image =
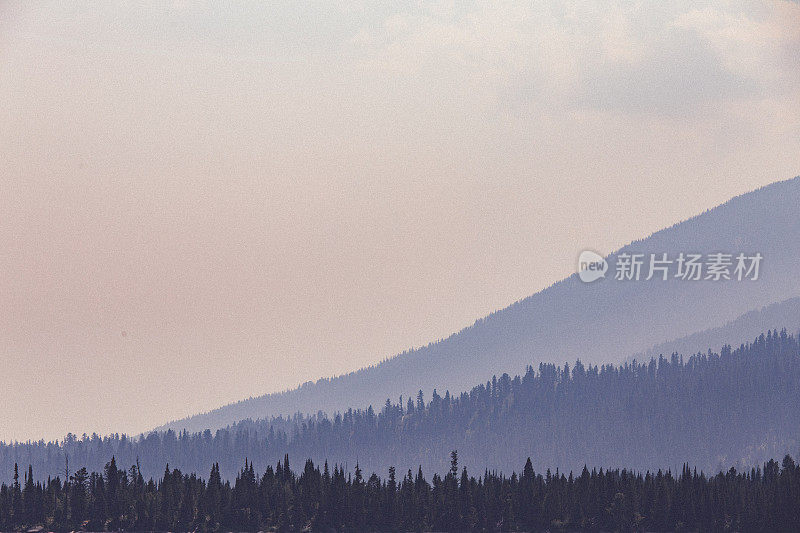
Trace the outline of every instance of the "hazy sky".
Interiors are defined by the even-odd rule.
[[[0,2],[0,384],[0,439],[60,438],[67,432],[132,432],[239,399],[292,387],[304,381],[349,371],[448,334],[573,272],[579,251],[587,247],[606,252],[761,185],[800,174],[800,5],[795,2],[411,2],[347,2],[225,3]]]

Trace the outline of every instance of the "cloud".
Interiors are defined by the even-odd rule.
[[[675,27],[694,31],[702,43],[717,54],[722,64],[731,72],[770,87],[773,91],[786,89],[780,85],[800,81],[800,71],[797,67],[797,60],[800,55],[800,6],[784,2],[776,2],[753,14],[737,11],[730,12],[710,7],[691,10],[678,16],[675,21]]]
[[[800,17],[795,6],[780,2],[747,12],[736,4],[719,3],[701,10],[677,4],[666,7],[648,3],[613,2],[598,4],[552,2],[473,4],[459,12],[439,6],[413,15],[395,14],[387,17],[383,26],[358,31],[361,41],[369,34],[371,64],[413,77],[418,76],[434,80],[444,73],[453,84],[452,70],[462,77],[457,83],[469,84],[477,99],[528,98],[539,104],[578,107],[586,106],[639,114],[691,116],[719,109],[725,101],[769,97],[778,81],[780,90],[791,90],[789,84],[797,80],[798,29]],[[383,47],[375,52],[376,42]]]

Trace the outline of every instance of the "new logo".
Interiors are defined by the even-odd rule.
[[[579,256],[578,263],[578,274],[582,282],[588,283],[604,277],[608,269],[608,263],[602,256],[595,252],[590,250],[583,250]]]

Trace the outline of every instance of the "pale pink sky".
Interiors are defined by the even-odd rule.
[[[698,9],[687,3],[481,3],[392,3],[390,8],[349,1],[312,6],[299,2],[261,4],[0,2],[0,377],[3,393],[0,439],[60,438],[67,432],[134,432],[236,400],[355,369],[450,333],[571,273],[580,249],[608,251],[756,187],[800,174],[800,5],[794,2],[711,2]]]

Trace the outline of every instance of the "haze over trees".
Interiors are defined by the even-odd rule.
[[[425,471],[445,471],[449,451],[457,448],[467,469],[511,471],[529,456],[535,469],[579,470],[586,464],[600,468],[679,469],[684,462],[707,471],[749,468],[800,449],[800,347],[795,336],[773,330],[735,349],[725,345],[718,353],[700,353],[687,358],[675,354],[641,363],[595,366],[577,362],[571,365],[542,364],[520,376],[500,375],[460,395],[436,391],[428,398],[422,392],[384,403],[380,409],[350,410],[328,417],[324,414],[241,422],[216,432],[154,432],[136,439],[118,435],[77,438],[71,435],[59,443],[21,443],[0,445],[0,474],[8,481],[15,463],[32,464],[41,479],[64,473],[66,456],[71,464],[99,472],[113,455],[119,464],[137,464],[145,478],[158,476],[167,463],[181,471],[201,474],[212,462],[223,479],[232,479],[246,459],[260,471],[286,455],[310,458],[317,464],[339,464],[352,468],[357,461],[365,472],[384,472],[392,465],[402,472],[422,466]]]

